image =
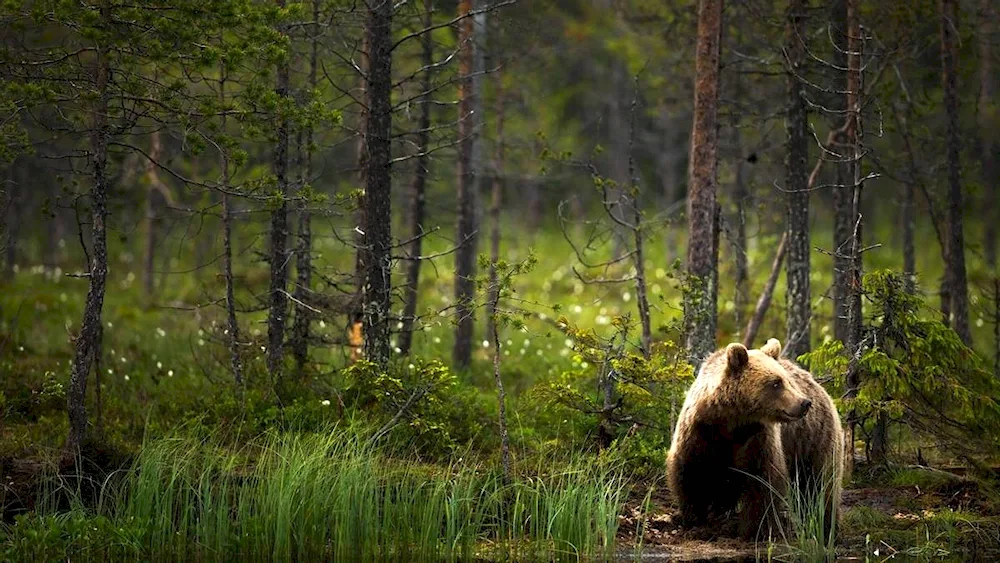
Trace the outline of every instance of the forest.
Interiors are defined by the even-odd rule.
[[[0,20],[0,561],[642,561],[1000,560],[1000,108],[1000,6],[992,0],[185,0],[3,0]],[[735,521],[748,518],[747,500],[723,510],[711,525],[691,525],[667,465],[697,382],[706,382],[720,357],[733,381],[747,362],[795,363],[833,399],[838,455],[833,522],[819,497],[771,486],[772,526],[750,538],[733,533]],[[759,486],[728,462],[719,467],[719,490]],[[752,427],[779,438],[794,421],[754,421]],[[757,462],[738,445],[717,441],[708,449]]]

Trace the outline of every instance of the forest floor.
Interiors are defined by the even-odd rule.
[[[937,561],[1000,561],[1000,505],[994,491],[985,483],[946,471],[926,468],[912,468],[874,477],[866,476],[863,483],[843,491],[836,551],[838,561],[932,560]],[[624,509],[620,529],[621,557],[626,560],[732,562],[768,560],[785,561],[811,560],[807,546],[797,545],[798,539],[791,537],[775,543],[754,543],[722,536],[718,528],[683,528],[675,522],[676,511],[663,490],[653,495],[649,509],[643,512],[641,500],[632,499]],[[957,468],[955,473],[963,473],[965,468]],[[643,529],[641,538],[636,534]]]

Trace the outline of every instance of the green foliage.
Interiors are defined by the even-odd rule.
[[[395,431],[397,440],[410,441],[423,452],[444,457],[474,439],[483,427],[483,420],[488,418],[484,406],[475,394],[458,386],[456,376],[441,361],[413,358],[410,364],[392,364],[387,371],[382,371],[371,361],[361,360],[346,368],[343,375],[346,386],[343,392],[343,400],[348,407],[374,414],[386,423],[385,432],[397,426],[405,431]]]
[[[956,333],[937,319],[923,318],[919,313],[923,304],[920,296],[906,291],[902,276],[883,270],[866,275],[863,282],[865,295],[870,304],[865,321],[864,337],[858,359],[862,385],[856,398],[843,400],[841,412],[853,411],[863,424],[871,425],[878,414],[886,416],[890,422],[903,424],[938,440],[955,454],[971,459],[997,452],[1000,448],[1000,383],[995,379],[982,358],[962,343]],[[842,386],[851,359],[839,341],[830,341],[803,358],[815,372],[833,374],[838,385]]]
[[[538,387],[534,395],[546,404],[583,416],[583,433],[590,433],[597,425],[609,430],[636,474],[651,475],[661,471],[664,463],[663,452],[669,444],[675,415],[678,411],[686,390],[693,378],[693,367],[684,360],[683,351],[671,341],[655,342],[649,361],[636,351],[625,349],[630,319],[626,316],[617,316],[610,322],[617,332],[609,339],[602,339],[595,331],[577,328],[565,317],[558,318],[557,325],[571,340],[578,368],[564,371],[554,380]],[[612,381],[611,403],[606,402],[602,389],[608,380]]]

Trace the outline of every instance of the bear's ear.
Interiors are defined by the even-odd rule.
[[[747,365],[749,360],[747,348],[743,344],[737,343],[730,343],[726,349],[728,374],[734,376],[739,375]]]
[[[770,338],[765,345],[760,348],[761,352],[777,360],[780,356],[782,348],[781,344],[779,340],[774,338]]]

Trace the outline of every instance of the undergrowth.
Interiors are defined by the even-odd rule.
[[[473,462],[455,462],[446,467],[422,465],[411,459],[393,458],[387,448],[358,433],[337,430],[325,433],[265,433],[234,449],[219,440],[177,435],[146,444],[131,469],[105,482],[96,507],[76,501],[70,511],[39,510],[34,514],[21,516],[4,530],[1,555],[4,560],[135,559],[166,561],[374,560],[569,559],[608,556],[614,551],[620,509],[629,490],[619,461],[602,457],[575,460],[556,469],[549,465],[523,469],[508,483],[499,473]]]

